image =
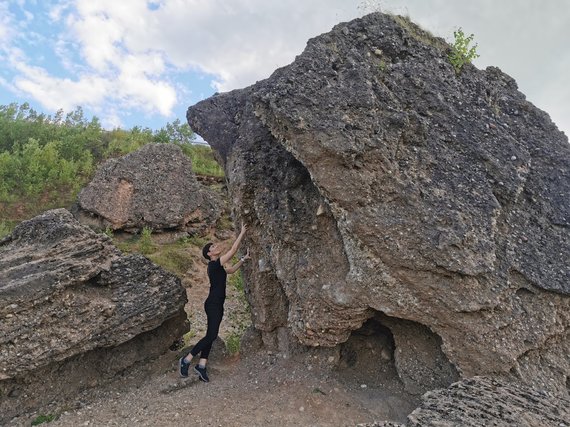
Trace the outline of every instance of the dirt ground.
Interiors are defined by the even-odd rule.
[[[192,331],[187,336],[186,349],[170,351],[158,359],[130,370],[107,386],[83,391],[75,400],[64,405],[56,403],[33,414],[13,420],[9,425],[28,425],[39,415],[57,414],[57,419],[49,423],[50,426],[187,426],[349,426],[383,420],[404,421],[407,414],[417,406],[417,398],[405,393],[393,369],[388,366],[379,370],[372,366],[368,369],[325,370],[312,365],[310,356],[297,357],[261,350],[255,354],[243,355],[238,354],[213,357],[208,367],[210,383],[203,383],[192,374],[186,379],[179,378],[177,359],[205,334],[205,316],[202,306],[208,291],[205,263],[195,263],[194,267],[183,280],[189,299],[186,309],[192,324]],[[220,333],[222,340],[237,329],[234,324],[248,322],[248,312],[238,291],[229,285],[225,316]],[[220,348],[211,350],[221,353]]]

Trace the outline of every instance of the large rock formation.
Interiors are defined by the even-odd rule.
[[[408,416],[407,422],[402,425],[387,422],[373,424],[368,427],[399,427],[451,426],[474,427],[503,426],[532,427],[567,427],[570,423],[570,400],[553,395],[547,392],[534,390],[529,387],[507,383],[484,377],[476,377],[455,383],[451,387],[426,393],[422,398],[422,404]]]
[[[189,108],[187,118],[192,128],[209,142],[223,160],[233,203],[250,229],[247,242],[256,261],[247,271],[248,294],[256,328],[262,331],[266,343],[283,336],[283,327],[298,341],[306,345],[334,346],[343,342],[369,318],[388,318],[394,336],[396,365],[419,393],[430,388],[429,375],[405,371],[416,366],[432,366],[452,378],[455,368],[462,377],[483,374],[516,378],[567,395],[570,372],[570,228],[570,146],[565,135],[518,91],[515,81],[493,66],[481,71],[468,63],[458,75],[447,59],[449,46],[401,17],[374,14],[335,27],[331,32],[310,40],[305,51],[290,65],[276,71],[271,77],[248,88],[214,96]],[[440,351],[414,352],[438,344]]]
[[[79,224],[67,209],[51,210],[18,226],[11,235],[0,241],[0,378],[0,421],[48,402],[55,397],[71,396],[80,389],[107,381],[117,373],[139,361],[164,353],[173,342],[188,330],[185,311],[186,293],[178,278],[158,267],[140,255],[122,255],[104,234],[98,234]]]
[[[98,169],[93,179],[80,193],[78,198],[79,216],[81,222],[105,228],[110,227],[114,230],[141,231],[144,227],[149,227],[156,231],[176,229],[193,232],[200,231],[213,225],[220,216],[221,204],[216,195],[198,182],[193,172],[191,161],[176,144],[148,144],[138,150],[118,159],[110,159]]]

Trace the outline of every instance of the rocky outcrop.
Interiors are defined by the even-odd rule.
[[[147,226],[155,231],[172,230],[182,230],[192,232],[202,232],[212,226],[221,215],[221,203],[218,197],[206,187],[200,184],[193,173],[191,161],[176,144],[148,144],[140,149],[121,158],[108,160],[98,169],[92,181],[79,193],[77,217],[83,223],[90,224],[103,229],[109,227],[114,230],[139,231]]]
[[[11,235],[0,241],[0,318],[2,322],[0,335],[0,420],[22,413],[56,398],[71,396],[80,389],[107,381],[117,373],[139,361],[164,353],[173,342],[188,330],[185,312],[186,294],[179,279],[139,255],[122,255],[104,234],[97,234],[77,222],[67,209],[51,210],[18,225]]]
[[[528,387],[483,377],[474,377],[454,384],[447,389],[442,389],[427,393],[422,398],[422,404],[408,416],[407,422],[403,425],[391,423],[375,423],[368,427],[391,427],[459,426],[466,427],[509,426],[526,427],[566,427],[570,425],[570,400]]]
[[[223,160],[232,200],[240,218],[250,226],[247,243],[256,261],[245,270],[255,327],[263,332],[265,342],[285,327],[298,342],[314,346],[337,346],[368,319],[380,315],[405,322],[392,331],[398,354],[398,341],[403,352],[437,343],[441,350],[427,352],[439,360],[423,360],[434,367],[452,364],[441,372],[457,371],[461,376],[488,375],[515,378],[567,395],[568,389],[570,342],[570,144],[545,113],[526,101],[513,79],[493,66],[481,71],[468,63],[458,75],[447,59],[448,45],[402,18],[377,13],[335,27],[330,33],[314,38],[292,64],[276,71],[271,77],[248,88],[214,96],[189,108],[187,115],[189,125],[209,142]],[[418,388],[418,377],[408,370],[424,362],[402,355],[399,364]],[[435,335],[426,341],[425,330]]]

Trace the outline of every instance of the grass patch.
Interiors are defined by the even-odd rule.
[[[31,425],[34,426],[42,424],[51,422],[57,419],[58,418],[56,415],[52,414],[46,414],[48,415],[41,414],[33,420],[32,419]]]
[[[213,151],[209,146],[192,144],[181,144],[182,151],[192,160],[192,168],[195,174],[205,176],[224,177],[224,171],[215,159]]]
[[[0,221],[0,239],[8,235],[12,232],[15,227],[16,224],[8,221]]]
[[[189,247],[195,244],[192,238],[185,237],[180,239],[173,243],[163,244],[154,243],[152,239],[152,234],[149,228],[149,231],[144,231],[139,235],[132,236],[126,239],[121,239],[116,236],[113,239],[113,244],[124,253],[140,253],[146,256],[153,262],[171,273],[181,277],[191,268],[194,262],[192,255],[188,251]]]
[[[182,248],[175,244],[173,245],[163,245],[162,247],[152,254],[148,255],[149,259],[166,270],[178,276],[182,276],[192,267],[193,263],[192,257]]]
[[[446,51],[449,47],[447,43],[442,39],[435,36],[428,31],[423,29],[413,22],[407,17],[399,15],[392,15],[393,19],[403,28],[407,31],[410,36],[419,42],[436,48],[442,51]]]
[[[205,245],[211,241],[207,239],[208,238],[197,236],[191,236],[187,237],[184,237],[178,240],[179,244],[179,245],[183,246],[192,245],[197,247],[201,249]]]

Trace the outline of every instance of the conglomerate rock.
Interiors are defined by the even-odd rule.
[[[221,215],[221,202],[215,194],[197,181],[192,169],[191,161],[176,144],[147,144],[138,150],[120,158],[107,160],[97,171],[93,179],[78,195],[78,217],[81,222],[115,230],[139,231],[148,226],[155,231],[169,230],[203,231],[213,225]]]
[[[186,293],[178,278],[139,255],[124,256],[104,234],[97,234],[76,221],[68,210],[60,209],[46,212],[17,226],[11,235],[0,241],[0,365],[0,420],[29,410],[53,399],[72,395],[82,388],[99,384],[137,362],[164,353],[173,342],[188,330],[185,311]]]
[[[287,327],[296,340],[306,345],[337,346],[368,319],[380,315],[418,326],[414,335],[409,327],[393,329],[394,339],[413,351],[416,343],[399,339],[397,329],[412,340],[431,330],[443,353],[462,376],[488,375],[511,377],[567,395],[568,389],[570,342],[570,147],[567,137],[555,127],[547,114],[526,101],[513,79],[493,66],[481,71],[468,63],[458,75],[447,59],[449,46],[405,19],[377,13],[335,27],[331,32],[314,38],[292,64],[248,88],[214,96],[188,108],[188,124],[217,151],[224,164],[232,200],[240,219],[249,225],[247,241],[255,262],[246,268],[247,290],[255,325],[267,337]],[[421,364],[421,352],[415,362],[405,359],[396,365],[407,367]]]
[[[442,389],[429,392],[423,396],[421,405],[408,416],[405,424],[396,424],[388,422],[369,424],[368,427],[424,427],[430,426],[495,427],[511,426],[524,427],[570,427],[570,400],[556,396],[544,391],[538,391],[531,388],[484,377],[475,377],[452,384],[448,389]]]

